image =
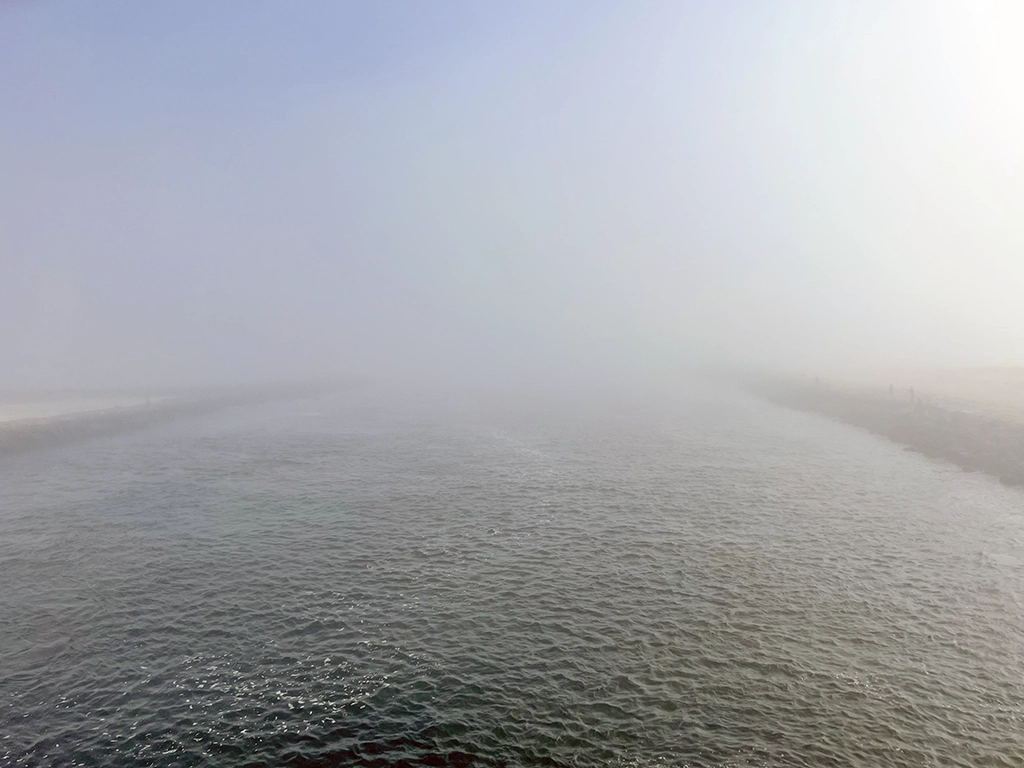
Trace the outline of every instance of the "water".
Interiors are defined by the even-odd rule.
[[[363,392],[321,401],[249,409],[0,462],[0,765],[281,765],[734,766],[1023,765],[1024,749],[1024,493],[912,454],[856,429],[733,394],[693,391],[670,400],[399,401]]]

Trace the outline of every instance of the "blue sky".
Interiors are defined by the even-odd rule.
[[[621,377],[624,369],[657,376],[694,361],[770,363],[805,369],[849,363],[1020,364],[1024,325],[1016,288],[1024,282],[1024,233],[1015,213],[1024,200],[1018,83],[1024,63],[1014,44],[1022,15],[1008,5],[909,2],[592,3],[246,2],[15,2],[0,9],[0,352],[0,386],[96,386],[223,381],[333,374],[512,380]]]

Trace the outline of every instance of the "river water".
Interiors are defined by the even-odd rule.
[[[428,398],[361,392],[315,401],[236,409],[139,433],[0,460],[0,765],[177,766],[483,765],[488,766],[1024,766],[1024,492],[919,456],[854,428],[733,393],[696,388],[668,396],[561,398]]]

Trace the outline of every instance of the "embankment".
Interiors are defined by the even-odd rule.
[[[883,436],[930,457],[946,460],[967,470],[985,472],[1008,484],[1024,486],[1024,423],[982,412],[970,412],[925,403],[902,392],[891,395],[871,391],[830,387],[799,380],[763,380],[750,385],[757,393],[776,403],[801,410],[819,413]]]

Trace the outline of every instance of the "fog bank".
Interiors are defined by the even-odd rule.
[[[0,287],[0,387],[179,386],[349,376],[405,381],[552,384],[668,379],[697,365],[762,366],[810,371],[842,365],[1022,365],[1024,258],[1024,105],[1023,9],[1012,3],[882,2],[414,3],[385,3],[178,3],[166,7],[120,2],[7,3],[0,13]]]

